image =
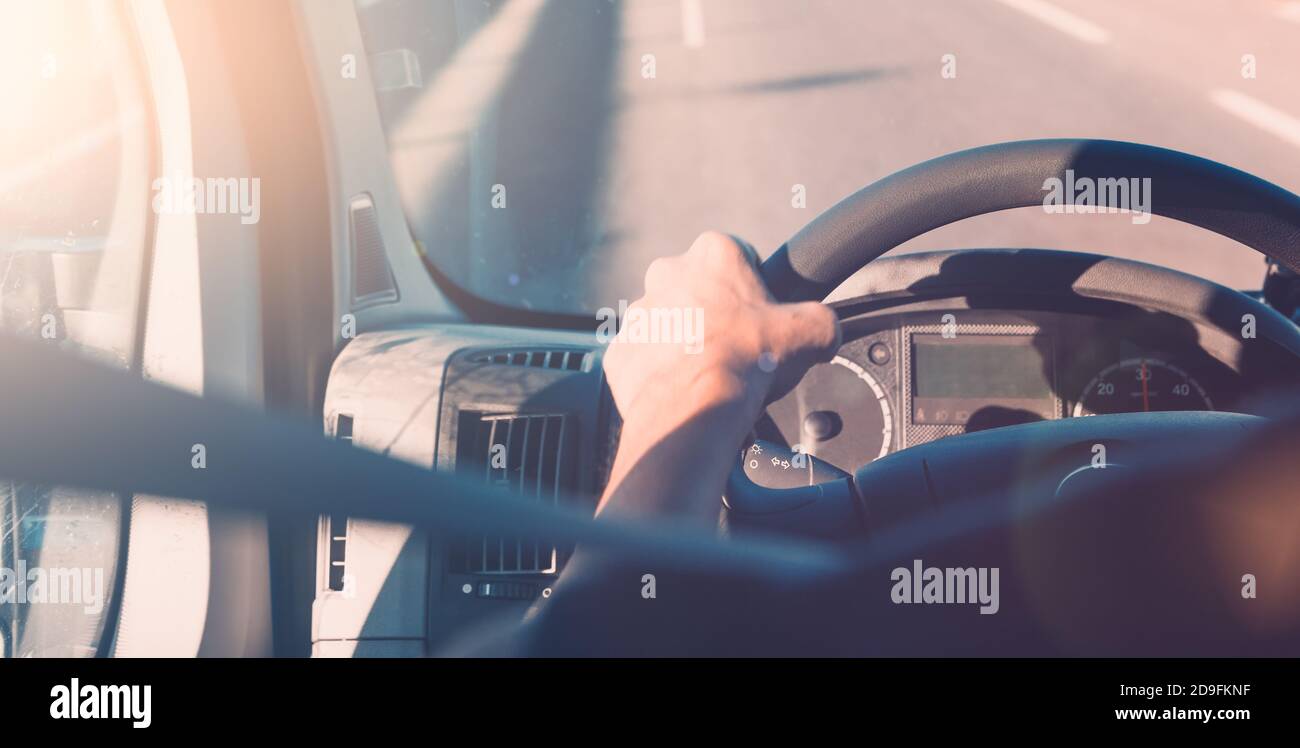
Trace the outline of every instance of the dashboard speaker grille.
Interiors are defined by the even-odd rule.
[[[517,494],[524,500],[558,503],[560,494],[571,489],[574,471],[572,455],[573,427],[570,417],[562,414],[528,414],[461,411],[458,433],[457,473],[476,477]],[[448,551],[448,570],[454,573],[536,575],[555,574],[562,560],[560,548],[544,539],[485,536],[462,539],[451,544]]]
[[[376,211],[371,196],[365,194],[355,197],[351,202],[349,208],[350,238],[353,257],[353,306],[359,308],[375,304],[391,302],[398,300],[398,292],[386,255]]]

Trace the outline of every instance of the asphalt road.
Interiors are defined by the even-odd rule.
[[[1015,138],[1096,137],[1146,142],[1204,155],[1300,191],[1300,3],[1166,0],[942,0],[824,0],[797,4],[786,0],[645,0],[626,5],[621,22],[621,63],[602,208],[607,278],[630,294],[638,270],[655,255],[678,251],[705,227],[734,231],[768,252],[839,198],[898,169],[947,152]],[[895,252],[953,247],[1034,246],[1095,251],[1166,265],[1240,288],[1258,288],[1264,266],[1256,254],[1238,244],[1161,219],[1137,226],[1126,216],[1058,216],[1033,208],[965,221],[916,239]],[[791,207],[793,185],[805,185],[807,208]],[[655,54],[655,78],[642,77],[641,55]],[[1242,77],[1242,56],[1255,55],[1255,79]],[[942,76],[944,54],[956,58],[956,78]]]

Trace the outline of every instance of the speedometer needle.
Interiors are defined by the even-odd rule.
[[[1144,412],[1149,412],[1148,378],[1148,373],[1145,360],[1142,360],[1141,365],[1141,378],[1142,388],[1143,406]]]

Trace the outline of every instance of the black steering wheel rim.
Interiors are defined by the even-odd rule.
[[[780,301],[822,300],[863,266],[907,240],[957,220],[1043,202],[1045,181],[1073,171],[1076,178],[1151,177],[1149,212],[1198,226],[1238,241],[1300,273],[1300,197],[1269,182],[1222,164],[1169,149],[1117,141],[1067,139],[1008,142],[950,154],[893,174],[854,193],[812,221],[761,265],[770,292]],[[1232,414],[1136,413],[1075,420],[1063,435],[1045,424],[1010,426],[914,447],[860,467],[854,475],[800,488],[768,489],[751,482],[738,462],[730,473],[725,499],[731,515],[773,530],[800,524],[803,532],[835,535],[858,525],[864,503],[871,525],[936,500],[932,478],[945,460],[950,471],[964,475],[954,490],[962,496],[1010,494],[1010,472],[996,469],[986,480],[969,480],[976,467],[1017,451],[1032,461],[1062,451],[1066,445],[1044,446],[1065,436],[1073,446],[1095,444],[1140,431],[1146,443],[1169,441],[1163,437],[1200,430],[1231,437],[1263,420]]]
[[[1001,143],[948,154],[892,174],[848,196],[810,222],[763,263],[761,272],[771,293],[780,301],[821,300],[865,264],[904,242],[947,224],[988,213],[1043,204],[1045,180],[1064,179],[1068,169],[1078,178],[1151,178],[1150,213],[1195,225],[1244,244],[1300,273],[1300,196],[1260,178],[1221,163],[1173,150],[1132,142],[1086,139],[1045,139]]]

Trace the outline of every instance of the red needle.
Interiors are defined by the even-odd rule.
[[[1145,360],[1141,361],[1141,370],[1142,392],[1144,412],[1149,412],[1148,378],[1148,373]]]

